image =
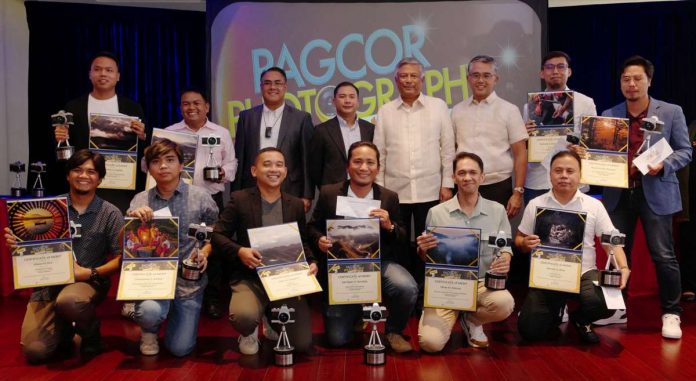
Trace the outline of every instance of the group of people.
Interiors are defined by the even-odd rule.
[[[180,146],[164,138],[143,149],[147,171],[155,179],[156,187],[132,195],[127,206],[119,204],[125,193],[96,191],[106,172],[104,156],[86,149],[86,114],[93,113],[140,115],[143,110],[114,92],[120,74],[116,56],[100,52],[91,63],[92,92],[67,106],[75,115],[73,128],[56,127],[56,140],[70,139],[79,150],[65,163],[70,219],[82,224],[82,237],[73,239],[76,284],[38,289],[32,294],[22,326],[21,346],[29,362],[43,362],[72,340],[75,333],[82,337],[81,351],[96,354],[102,347],[95,307],[107,294],[110,276],[118,271],[122,243],[123,214],[147,221],[163,208],[179,218],[180,238],[190,223],[214,225],[212,237],[194,257],[205,275],[195,282],[178,277],[175,299],[136,301],[132,318],[141,326],[140,352],[145,355],[158,354],[160,325],[167,320],[164,345],[174,356],[185,356],[193,350],[205,294],[213,313],[221,305],[222,288],[229,284],[231,295],[227,316],[239,336],[239,351],[250,356],[259,350],[259,325],[265,338],[277,340],[279,327],[268,322],[271,308],[285,304],[295,309],[295,324],[288,326],[289,338],[298,351],[312,352],[310,307],[305,296],[270,302],[254,269],[262,263],[263,253],[250,247],[248,229],[297,221],[311,275],[326,284],[327,251],[333,243],[326,237],[326,221],[338,217],[336,209],[338,196],[379,200],[381,206],[369,212],[380,224],[382,295],[390,313],[386,323],[386,338],[393,351],[400,353],[414,350],[402,333],[417,305],[423,277],[423,258],[438,242],[426,226],[457,226],[481,229],[482,242],[501,232],[514,239],[515,250],[506,246],[497,257],[489,246],[481,244],[479,278],[489,270],[506,275],[513,264],[513,252],[522,257],[541,243],[534,231],[535,207],[548,207],[586,213],[580,294],[530,288],[518,318],[519,334],[528,341],[547,339],[562,320],[567,299],[577,299],[577,306],[568,316],[583,342],[598,343],[592,323],[612,316],[600,288],[592,283],[598,279],[594,237],[617,230],[626,234],[626,251],[613,247],[624,290],[630,276],[629,264],[636,219],[651,227],[646,229],[648,248],[656,266],[662,310],[662,336],[680,339],[680,274],[672,243],[672,215],[682,208],[676,171],[688,164],[692,153],[682,108],[650,97],[648,93],[654,70],[651,62],[636,55],[622,65],[620,85],[626,100],[602,114],[630,119],[629,160],[633,160],[644,137],[639,125],[642,118],[655,115],[665,124],[661,134],[675,152],[644,176],[631,165],[629,189],[605,188],[602,202],[579,191],[583,150],[573,145],[552,154],[548,167],[527,161],[526,142],[535,122],[525,122],[519,108],[495,94],[499,75],[494,57],[476,56],[468,64],[467,78],[471,95],[449,111],[445,101],[421,93],[424,71],[419,61],[408,57],[397,64],[394,79],[400,96],[380,107],[374,124],[358,118],[359,87],[347,81],[334,86],[335,117],[314,127],[309,114],[284,103],[288,80],[283,70],[274,66],[260,74],[263,104],[240,113],[233,144],[228,131],[208,120],[209,103],[202,91],[187,89],[180,95],[183,120],[167,129],[206,136],[220,135],[222,144],[212,149],[223,175],[219,183],[204,180],[198,164],[191,186],[182,180],[183,156]],[[440,308],[423,307],[417,331],[420,349],[438,353],[448,341],[454,324],[459,320],[469,346],[484,348],[490,344],[482,326],[506,319],[514,310],[514,299],[508,290],[490,290],[479,280],[476,311],[464,312]],[[329,346],[341,346],[351,342],[362,315],[361,305],[330,305],[324,294],[322,309]],[[539,74],[549,91],[568,90],[567,82],[572,72],[568,55],[556,50],[544,56]],[[575,92],[575,115],[597,115],[593,99]],[[145,142],[149,133],[143,122],[134,119],[131,129]],[[194,245],[193,240],[179,240],[180,258],[187,258]],[[514,236],[509,220],[522,211],[522,220]],[[231,182],[230,202],[223,205],[224,182]],[[316,188],[320,190],[308,222],[306,217],[311,208]],[[14,236],[6,229],[7,244],[14,245]],[[410,251],[409,242],[414,235],[416,251]]]

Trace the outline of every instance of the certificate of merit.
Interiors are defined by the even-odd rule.
[[[472,311],[476,311],[478,285],[477,272],[473,271],[465,271],[453,269],[448,269],[428,268],[426,270],[424,290],[424,307],[453,309],[455,310]]]
[[[117,296],[116,300],[167,300],[174,299],[175,295],[178,265],[178,259],[172,260],[126,261],[122,267],[121,274]]]
[[[12,257],[14,277],[14,288],[18,289],[56,285],[74,283],[73,258],[72,248],[70,242],[53,242],[31,245],[27,245],[14,248],[12,252]]]
[[[309,265],[305,262],[269,268],[259,269],[258,273],[264,288],[268,296],[270,301],[274,301],[288,298],[322,291],[321,287],[314,275],[308,275],[309,269]]]
[[[571,254],[545,252],[538,250],[532,254],[529,287],[574,293],[579,293],[580,289],[581,270],[581,256],[576,254]]]
[[[381,302],[381,287],[380,262],[370,263],[338,263],[334,262],[329,265],[328,275],[329,293],[329,304],[359,304]]]

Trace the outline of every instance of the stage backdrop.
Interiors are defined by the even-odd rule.
[[[525,2],[512,0],[448,2],[358,3],[297,3],[234,2],[224,1],[208,1],[207,13],[210,30],[210,62],[213,110],[213,119],[233,132],[240,111],[261,103],[259,76],[262,70],[278,65],[288,73],[287,101],[295,107],[311,113],[316,123],[334,117],[334,108],[331,102],[333,87],[341,81],[353,81],[360,90],[361,102],[359,117],[370,119],[381,105],[398,96],[393,79],[396,64],[404,57],[414,57],[426,67],[423,93],[444,99],[450,107],[468,97],[466,78],[466,63],[477,54],[493,55],[499,63],[500,81],[496,89],[500,96],[516,104],[523,104],[527,91],[538,90],[541,83],[536,76],[545,44],[544,39],[546,1]]]

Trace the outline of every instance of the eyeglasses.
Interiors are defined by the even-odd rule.
[[[279,80],[271,81],[269,80],[265,80],[261,82],[264,87],[270,87],[274,85],[277,87],[283,87],[281,86],[285,85],[285,81]]]
[[[553,71],[555,67],[558,71],[562,71],[568,68],[569,67],[568,65],[564,63],[560,63],[555,65],[550,63],[546,63],[548,64],[544,64],[543,67],[546,70]]]
[[[476,80],[485,79],[483,80],[488,81],[494,78],[495,75],[491,73],[469,73],[468,76]]]

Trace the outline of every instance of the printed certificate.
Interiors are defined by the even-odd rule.
[[[536,124],[537,128],[530,135],[528,142],[528,162],[542,162],[547,155],[552,151],[558,140],[573,132],[574,124],[574,93],[571,91],[556,91],[554,92],[534,92],[528,93],[528,97],[526,114],[529,120],[533,120]]]
[[[442,308],[469,311],[476,310],[481,233],[480,229],[448,227],[429,227],[428,231],[438,239],[437,247],[428,251],[426,257],[424,300],[424,307]]]
[[[333,242],[327,253],[328,264],[329,304],[355,304],[381,302],[381,272],[380,249],[380,230],[379,219],[372,218],[368,219],[339,219],[327,221],[327,238]]]
[[[12,257],[14,281],[14,289],[20,289],[74,283],[73,255],[71,241],[58,242],[54,242],[31,244],[15,247],[12,251]]]
[[[297,222],[285,224],[249,229],[248,233],[251,247],[257,250],[262,254],[263,262],[256,270],[270,300],[272,301],[323,291],[314,275],[308,275],[309,265],[306,260]]]
[[[114,189],[134,190],[136,186],[137,162],[137,153],[133,153],[112,151],[96,151],[103,155],[105,159],[106,174],[98,188]]]
[[[177,217],[156,217],[148,223],[143,223],[140,219],[126,217],[123,236],[123,250],[122,265],[117,296],[117,300],[160,300],[173,299],[175,295],[179,258],[179,222]]]
[[[539,236],[541,243],[532,253],[530,267],[529,287],[574,293],[579,293],[582,268],[583,240],[587,214],[583,212],[538,207],[536,213],[534,234]]]
[[[580,182],[584,184],[624,188],[628,188],[628,146],[629,128],[628,119],[590,116],[582,117],[581,128],[581,138],[580,145],[586,149],[587,153],[582,160],[582,168]]]

